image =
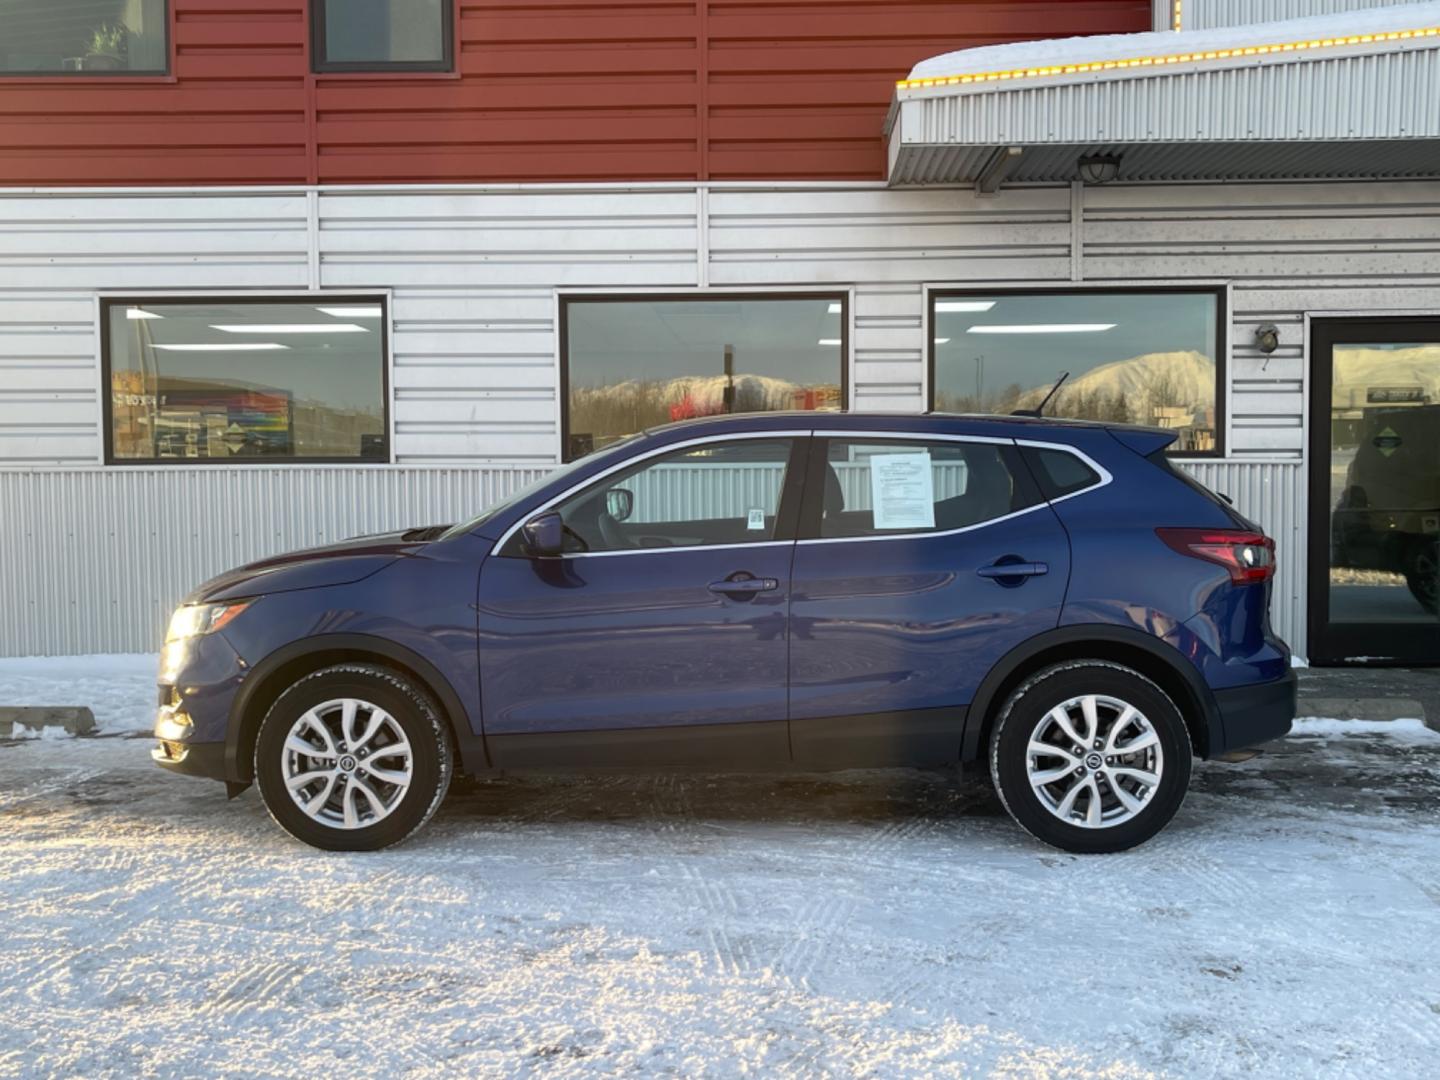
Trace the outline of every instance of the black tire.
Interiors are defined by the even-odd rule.
[[[436,704],[403,676],[378,665],[351,663],[324,668],[300,679],[280,695],[261,722],[255,753],[255,778],[271,818],[294,837],[317,848],[333,851],[370,851],[404,841],[428,821],[442,802],[452,778],[454,758],[449,732]],[[294,725],[308,711],[327,702],[346,698],[372,703],[390,716],[403,732],[410,747],[410,785],[398,793],[388,815],[367,825],[347,829],[306,813],[291,796],[285,782],[286,742]]]
[[[1172,819],[1185,799],[1192,768],[1192,748],[1184,719],[1172,699],[1152,681],[1129,667],[1108,661],[1078,660],[1053,665],[1026,679],[1008,698],[993,730],[990,746],[990,771],[1004,807],[1020,826],[1042,842],[1077,854],[1108,853],[1129,849],[1153,837]],[[1051,711],[1061,704],[1089,694],[1113,698],[1134,706],[1151,723],[1163,758],[1158,782],[1133,817],[1113,825],[1091,828],[1061,820],[1042,800],[1042,793],[1032,786],[1027,769],[1031,736]],[[1114,794],[1108,797],[1113,808]]]

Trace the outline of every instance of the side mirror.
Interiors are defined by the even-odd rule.
[[[558,512],[550,511],[536,516],[525,523],[521,530],[525,545],[530,554],[541,557],[555,557],[563,552],[564,532],[563,520]]]
[[[622,488],[612,488],[606,492],[606,506],[608,514],[617,522],[626,520],[633,514],[634,496],[632,491]]]

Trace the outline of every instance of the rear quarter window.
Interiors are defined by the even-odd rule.
[[[1046,498],[1052,500],[1081,491],[1099,483],[1101,478],[1094,470],[1076,455],[1062,450],[1037,448],[1025,448],[1027,460]]]

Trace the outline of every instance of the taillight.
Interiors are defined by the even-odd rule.
[[[1275,541],[1263,534],[1248,531],[1185,528],[1159,528],[1155,531],[1167,545],[1179,553],[1221,565],[1229,571],[1232,582],[1236,584],[1260,583],[1272,578],[1275,571]]]

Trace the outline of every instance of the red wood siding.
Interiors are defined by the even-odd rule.
[[[917,60],[953,49],[1034,38],[1147,30],[1151,0],[912,0],[458,0],[457,73],[396,76],[310,74],[306,0],[172,0],[172,75],[164,79],[0,79],[0,185],[179,185],[216,183],[576,181],[650,179],[879,179],[884,169],[880,130],[894,84]]]

